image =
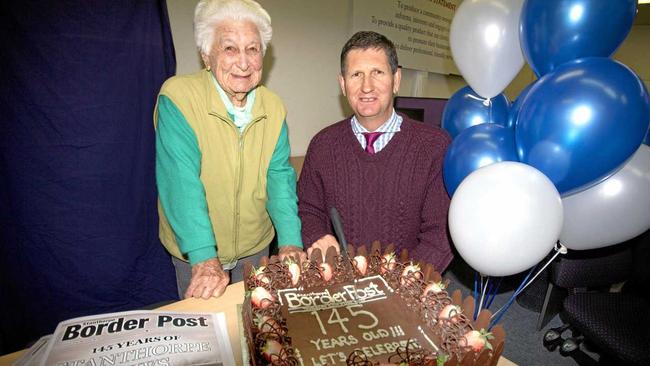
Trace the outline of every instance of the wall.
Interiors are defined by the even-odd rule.
[[[288,121],[293,156],[305,155],[310,139],[322,128],[351,114],[344,98],[341,94],[336,77],[339,70],[339,56],[341,48],[350,35],[352,0],[258,0],[272,17],[274,34],[265,58],[263,83],[282,97],[288,109]],[[198,0],[167,0],[177,59],[177,74],[194,72],[202,67],[194,42],[192,26],[193,10]],[[405,69],[399,94],[404,96],[435,97],[447,98],[466,84],[461,77],[437,74]],[[615,56],[638,73],[645,82],[647,87],[650,83],[650,25],[635,25],[630,35]],[[525,66],[504,92],[512,101],[524,87],[536,78],[529,67]]]
[[[305,155],[310,139],[319,131],[332,123],[352,114],[341,94],[337,79],[339,71],[339,61],[340,49],[349,37],[349,0],[310,1],[300,0],[264,0],[259,2],[272,16],[274,32],[272,54],[266,57],[266,65],[271,64],[265,71],[267,78],[266,85],[280,95],[287,106],[292,155]]]
[[[625,64],[635,71],[644,82],[646,88],[650,87],[650,25],[634,25],[631,32],[615,54],[614,58]]]

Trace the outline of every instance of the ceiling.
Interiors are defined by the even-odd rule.
[[[650,25],[650,4],[641,4],[643,5],[638,5],[638,12],[636,16],[634,24],[637,25]]]

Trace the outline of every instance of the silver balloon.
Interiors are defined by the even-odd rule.
[[[519,24],[523,0],[465,0],[458,8],[455,14],[450,27],[450,46],[453,58],[461,74],[474,91],[479,95],[485,98],[491,98],[502,92],[518,73],[524,64],[524,60],[519,41]]]
[[[578,250],[593,249],[617,244],[633,238],[650,228],[650,147],[642,144],[634,155],[618,172],[596,185],[586,190],[562,199],[564,208],[564,224],[559,240],[568,248]]]
[[[481,168],[468,175],[459,185],[452,198],[449,210],[448,223],[453,242],[461,257],[473,268],[484,275],[497,276],[507,276],[526,270],[542,260],[553,248],[561,231],[563,219],[563,211],[561,198],[554,185],[543,173],[528,165],[517,162],[499,162]]]

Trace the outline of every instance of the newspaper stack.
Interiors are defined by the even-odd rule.
[[[77,366],[104,365],[131,365],[164,366],[197,365],[235,366],[234,358],[227,331],[224,313],[184,313],[157,311],[131,311],[76,318],[59,323],[54,333],[40,339],[15,362],[13,366],[34,365]]]

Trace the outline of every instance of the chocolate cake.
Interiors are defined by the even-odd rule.
[[[313,260],[301,263],[281,262],[275,257],[263,259],[258,267],[246,266],[246,295],[243,308],[244,329],[252,365],[369,365],[388,364],[431,365],[495,365],[503,349],[505,333],[500,326],[494,327],[489,334],[486,330],[491,314],[484,309],[473,322],[474,300],[470,296],[463,300],[459,290],[450,296],[446,290],[447,284],[431,265],[410,262],[406,250],[397,258],[391,244],[382,250],[380,243],[374,243],[370,249],[350,246],[348,259],[329,251],[324,262],[320,253],[312,253]]]

